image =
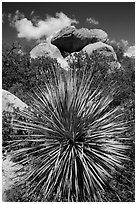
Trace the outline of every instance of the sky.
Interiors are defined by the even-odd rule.
[[[89,29],[96,28],[104,30],[108,35],[109,39],[118,42],[122,41],[126,45],[128,44],[129,48],[135,45],[135,2],[2,2],[2,14],[3,18],[2,31],[2,41],[7,43],[11,43],[17,40],[29,44],[32,40],[36,41],[45,36],[45,38],[50,39],[53,34],[64,27],[68,25],[73,25],[77,28],[81,28],[84,27]]]

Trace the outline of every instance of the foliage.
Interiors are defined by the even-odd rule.
[[[12,121],[13,113],[9,112],[3,111],[2,116],[2,140],[3,154],[5,151],[5,147],[6,147],[8,143],[6,142],[10,140],[13,133]]]
[[[12,192],[17,195],[13,198],[9,198],[9,201],[72,201],[105,201],[109,202],[122,201],[134,202],[134,153],[134,129],[132,121],[134,121],[134,59],[129,58],[119,54],[119,59],[122,65],[121,69],[114,69],[107,63],[106,58],[95,52],[91,58],[81,53],[75,54],[75,58],[70,65],[70,71],[67,73],[60,68],[56,61],[50,58],[41,58],[33,60],[27,55],[22,55],[15,52],[11,52],[7,56],[7,51],[3,51],[3,88],[10,91],[32,107],[36,111],[28,111],[20,114],[14,113],[17,120],[13,130],[10,122],[12,118],[9,113],[4,113],[3,120],[3,140],[7,147],[7,140],[11,142],[9,144],[10,155],[14,151],[13,161],[17,163],[22,163],[26,167],[27,179],[20,179],[26,182],[13,187],[8,193]],[[127,151],[122,152],[126,156],[132,160],[120,163],[108,159],[111,151],[111,158],[114,158],[114,152],[121,151],[121,147],[128,146],[132,147]],[[122,121],[126,122],[130,128],[126,133],[116,134],[115,127],[120,125]],[[119,141],[119,138],[128,138],[128,141],[124,140]],[[41,87],[34,94],[33,91],[37,87]],[[105,140],[106,136],[105,132],[113,137],[109,137]],[[117,171],[112,173],[112,166]],[[122,110],[123,114],[118,117],[114,117],[119,115]],[[74,143],[73,135],[77,136]],[[103,129],[105,124],[109,127]],[[109,152],[106,146],[111,148]],[[120,160],[117,154],[116,159]],[[100,156],[105,160],[101,161]],[[124,170],[118,167],[123,166]],[[110,174],[113,178],[108,178]],[[57,152],[57,156],[53,154]],[[53,155],[52,159],[49,155]],[[90,141],[90,136],[93,140]],[[92,157],[92,160],[87,160]]]
[[[16,51],[17,50],[10,47],[6,48],[5,49],[5,45],[3,48],[2,63],[2,83],[3,89],[7,90],[18,97],[23,101],[27,103],[29,103],[27,94],[31,93],[33,89],[41,84],[45,84],[45,80],[49,81],[49,78],[53,76],[53,73],[50,71],[55,69],[55,67],[59,67],[57,68],[60,69],[60,65],[58,64],[56,60],[52,59],[49,57],[46,58],[42,57],[38,59],[30,59],[30,56],[26,54],[21,54]]]
[[[50,83],[45,83],[45,88],[43,87],[37,90],[31,100],[31,110],[19,113],[26,118],[26,121],[18,120],[14,120],[14,128],[22,131],[26,130],[30,131],[29,135],[23,134],[17,136],[15,135],[12,141],[13,157],[18,165],[20,163],[24,166],[28,166],[29,161],[34,161],[26,177],[29,188],[27,193],[30,200],[34,202],[35,198],[41,201],[48,201],[52,200],[57,201],[100,201],[102,189],[104,191],[105,187],[111,188],[108,183],[108,179],[112,177],[116,169],[122,168],[122,160],[126,160],[125,150],[129,147],[120,141],[127,140],[127,137],[122,134],[125,130],[126,126],[123,121],[119,120],[120,115],[120,108],[110,108],[110,104],[113,100],[113,95],[115,90],[110,89],[107,91],[100,88],[101,82],[94,92],[91,87],[94,83],[92,72],[92,70],[88,76],[85,72],[89,70],[83,69],[82,81],[74,69],[65,74],[61,74],[57,69],[54,77],[50,79]],[[21,147],[14,151],[15,146]]]
[[[114,50],[117,55],[117,58],[120,63],[122,62],[120,61],[124,58],[125,48],[115,41],[109,41],[106,43],[112,46]]]
[[[37,86],[47,83],[50,78],[54,76],[54,72],[53,74],[51,70],[55,70],[57,66],[60,70],[60,66],[56,60],[46,57],[45,59],[44,57],[37,59],[30,60],[30,56],[25,54],[20,54],[16,51],[15,46],[12,48],[6,48],[3,45],[3,54],[2,58],[3,62],[2,73],[2,83],[3,89],[7,90],[14,94],[18,97],[24,102],[29,103],[27,94],[31,93]],[[112,82],[116,82],[119,87],[119,94],[115,100],[119,103],[127,98],[133,97],[134,93],[134,82],[135,68],[134,59],[126,57],[122,54],[118,54],[122,48],[118,47],[115,43],[115,48],[116,54],[120,56],[119,59],[121,63],[122,67],[121,69],[113,68],[113,70],[110,62],[113,60],[109,57],[104,57],[101,53],[96,52],[90,57],[89,57],[81,52],[74,55],[74,60],[72,57],[70,65],[71,69],[75,69],[80,72],[86,67],[89,71],[94,69],[93,74],[95,78],[97,76],[98,81],[94,79],[95,85],[94,83],[94,88],[96,88],[98,83],[104,79],[104,87],[108,86]]]
[[[94,77],[94,83],[93,88],[96,89],[101,80],[102,82],[102,86],[105,88],[109,86],[114,83],[117,88],[117,91],[114,97],[114,101],[113,102],[115,106],[119,105],[126,102],[131,99],[132,100],[134,100],[135,84],[135,64],[134,59],[127,57],[125,57],[121,58],[121,68],[118,68],[111,65],[111,60],[113,60],[109,57],[106,57],[97,52],[93,52],[95,53],[90,57],[89,57],[84,53],[80,52],[79,54],[75,53],[75,54],[70,61],[70,65],[71,69],[75,70],[80,73],[78,74],[80,75],[84,68],[88,69],[88,73],[86,74],[90,74],[91,70]]]

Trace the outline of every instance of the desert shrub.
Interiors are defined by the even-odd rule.
[[[114,176],[114,172],[123,167],[123,160],[127,160],[126,151],[127,145],[125,142],[127,139],[126,134],[124,135],[126,125],[123,120],[120,120],[121,115],[121,111],[120,107],[113,108],[109,106],[113,100],[113,96],[116,90],[108,87],[109,91],[107,93],[104,88],[99,86],[94,90],[91,88],[94,83],[92,72],[91,69],[89,75],[85,74],[86,70],[84,70],[82,78],[73,70],[66,73],[58,73],[57,69],[49,83],[45,83],[45,87],[43,86],[37,90],[31,99],[31,110],[22,112],[21,115],[26,118],[26,122],[19,119],[14,120],[14,128],[24,131],[24,130],[31,131],[29,135],[27,134],[15,136],[11,143],[13,146],[12,155],[13,159],[15,158],[17,164],[21,163],[23,166],[27,167],[31,160],[30,170],[27,172],[25,182],[26,180],[29,187],[26,192],[30,202],[31,201],[102,201],[102,190],[105,194],[105,188],[107,191],[113,192],[113,188],[109,184],[109,180]],[[14,149],[15,143],[20,149]],[[29,142],[34,142],[33,145],[28,145]]]
[[[45,81],[48,82],[50,78],[54,77],[54,73],[57,66],[60,71],[60,66],[55,59],[48,58],[42,57],[42,58],[30,60],[30,56],[25,54],[19,54],[18,52],[12,51],[11,52],[12,48],[4,49],[3,47],[3,54],[2,58],[3,62],[2,76],[2,80],[3,89],[7,90],[19,97],[19,98],[25,102],[27,102],[28,96],[26,95],[38,86],[44,85]],[[134,59],[126,57],[125,58],[123,54],[119,54],[119,59],[121,63],[122,67],[121,69],[112,68],[111,63],[111,57],[104,57],[100,52],[96,52],[90,57],[84,53],[80,52],[79,54],[75,53],[74,58],[70,64],[70,69],[77,70],[78,76],[82,75],[83,70],[86,70],[86,74],[88,75],[91,69],[95,79],[93,87],[95,90],[101,80],[103,81],[102,86],[106,87],[114,83],[118,86],[119,94],[117,94],[117,98],[115,99],[116,103],[120,103],[128,98],[134,97],[134,84],[135,68]],[[115,50],[117,55],[122,52],[123,53],[117,45],[115,45]]]
[[[10,91],[21,99],[29,104],[34,111],[30,111],[22,113],[16,115],[16,121],[14,121],[14,126],[18,132],[12,129],[10,125],[5,127],[4,140],[10,140],[10,152],[14,152],[13,161],[17,163],[21,163],[29,170],[24,184],[17,185],[12,188],[13,192],[22,193],[16,189],[25,189],[21,195],[20,201],[111,201],[134,201],[134,129],[132,121],[134,121],[134,61],[129,58],[124,58],[121,54],[122,69],[118,70],[107,71],[111,68],[102,56],[96,52],[91,58],[82,53],[76,54],[76,59],[71,63],[69,72],[61,70],[56,61],[50,58],[42,58],[31,60],[27,55],[19,56],[15,52],[12,57],[10,52],[11,57],[3,58],[3,81],[3,88]],[[106,161],[101,162],[99,157],[95,155],[95,167],[91,162],[90,155],[96,154],[96,150]],[[121,131],[125,121],[130,128],[126,133],[121,133],[117,135],[116,127]],[[119,151],[131,160],[126,162],[120,161],[118,154]],[[93,136],[93,140],[95,144],[88,144],[88,130],[92,132]],[[110,152],[113,159],[116,152],[116,161],[107,159],[104,155],[109,155]],[[123,152],[121,148],[128,145],[132,148]],[[8,117],[5,115],[3,128],[7,123]],[[94,124],[98,124],[98,128],[94,131]],[[11,139],[10,131],[15,131]],[[114,174],[112,171],[112,167],[117,170]],[[123,112],[122,116],[117,117],[121,111]],[[73,134],[77,137],[74,143]],[[126,170],[121,169],[119,165],[123,166]],[[106,135],[112,135],[106,139]],[[99,147],[103,144],[104,149]],[[108,152],[106,147],[111,148]],[[14,74],[19,75],[14,78]],[[11,62],[15,62],[16,66]],[[112,178],[108,177],[112,174]],[[91,145],[94,150],[91,150]],[[85,136],[87,140],[85,143]],[[122,140],[124,138],[129,140]],[[52,155],[53,157],[47,156]],[[105,123],[106,129],[104,127]]]
[[[96,88],[99,84],[107,90],[109,86],[112,86],[115,82],[115,87],[117,87],[117,91],[114,97],[114,101],[113,102],[115,106],[119,105],[123,103],[128,102],[128,100],[133,100],[134,102],[135,84],[135,68],[134,59],[127,57],[122,56],[124,57],[121,59],[121,68],[113,67],[112,67],[111,63],[110,63],[112,59],[109,58],[111,57],[106,57],[97,52],[93,52],[95,53],[90,57],[85,53],[80,52],[79,54],[75,53],[75,55],[71,57],[70,62],[70,67],[72,70],[76,70],[78,75],[82,75],[83,71],[83,70],[87,70],[85,74],[89,75],[91,71],[94,78],[94,83],[92,87],[93,89],[97,89]]]
[[[60,71],[60,66],[55,59],[51,59],[50,57],[43,57],[36,59],[30,59],[30,56],[26,54],[21,54],[17,52],[11,51],[12,49],[11,47],[4,50],[5,46],[3,49],[2,64],[2,88],[9,91],[10,92],[18,97],[23,101],[27,103],[29,103],[27,94],[31,93],[36,86],[43,85],[46,81],[48,84],[48,82],[54,75],[54,71],[56,66]]]
[[[10,140],[13,133],[12,120],[13,114],[9,112],[3,111],[2,116],[2,141],[3,153],[4,153],[6,149],[5,147],[6,147],[8,143],[6,142]]]
[[[115,41],[109,41],[108,39],[107,44],[108,44],[112,46],[114,50],[117,55],[117,58],[120,63],[122,62],[120,61],[124,58],[125,48],[121,45]]]
[[[21,111],[19,111],[19,108],[15,108],[14,107],[13,112],[5,111],[2,112],[2,145],[3,155],[6,156],[7,156],[7,154],[11,152],[11,148],[10,143],[13,139],[14,141],[15,134],[18,138],[18,135],[23,134],[27,134],[27,132],[26,131],[16,130],[13,129],[13,122],[14,118],[19,119],[23,121],[25,121],[25,119],[21,116],[20,116],[17,114]],[[18,148],[16,145],[15,149]]]

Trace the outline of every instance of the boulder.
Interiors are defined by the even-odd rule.
[[[57,47],[49,43],[41,43],[39,44],[32,49],[30,53],[31,58],[35,58],[43,56],[50,56],[52,58],[56,58],[61,57],[61,54]]]
[[[117,61],[117,57],[115,52],[114,51],[113,47],[109,45],[102,42],[95,42],[97,43],[90,44],[86,46],[81,50],[85,52],[90,56],[95,50],[96,50],[103,54],[104,55],[110,57],[108,56],[113,56],[113,59]]]
[[[94,43],[100,41],[104,42],[106,41],[108,36],[107,33],[100,29],[90,29],[90,30],[85,28],[77,29],[73,26],[68,26],[62,29],[62,30],[55,34],[51,40],[51,43],[56,46],[57,46],[60,51],[63,52],[63,51],[71,53],[73,52],[77,52],[81,50],[82,48],[91,43]]]
[[[101,42],[97,42],[97,43],[90,44],[86,46],[81,50],[85,52],[89,55],[89,56],[93,54],[94,52],[95,51],[96,51],[102,55],[104,57],[106,65],[108,65],[110,69],[109,68],[108,72],[112,72],[116,69],[120,69],[121,68],[121,64],[118,62],[116,53],[115,52],[112,46],[109,45]],[[104,61],[100,59],[99,61],[98,59],[98,63],[102,66],[104,62]]]
[[[2,111],[6,111],[13,112],[13,108],[20,108],[18,109],[22,110],[28,107],[26,104],[17,97],[11,93],[5,90],[2,90]]]
[[[31,58],[35,58],[33,59],[44,56],[46,57],[50,56],[49,57],[56,59],[58,63],[60,63],[62,68],[67,69],[68,69],[68,65],[67,63],[61,54],[58,48],[50,43],[40,43],[40,44],[33,48],[30,53]]]
[[[100,66],[102,66],[106,65],[107,69],[108,67],[108,72],[112,72],[111,73],[116,69],[121,69],[121,64],[117,61],[117,57],[115,51],[114,53],[113,47],[107,44],[101,42],[97,42],[97,43],[90,44],[86,46],[79,52],[74,52],[69,55],[65,58],[68,63],[68,64],[77,63],[78,60],[77,56],[82,50],[83,54],[81,55],[81,59],[83,56],[83,60],[85,57],[84,52],[85,52],[90,56],[95,52],[93,51],[97,51],[97,53],[99,53],[101,57],[97,59]],[[102,61],[102,56],[105,59],[103,60]]]

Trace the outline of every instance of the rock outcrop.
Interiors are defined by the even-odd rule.
[[[61,54],[58,48],[55,46],[49,43],[40,43],[40,44],[33,48],[30,53],[31,58],[35,58],[33,59],[44,56],[46,57],[50,57],[56,59],[58,63],[60,63],[62,68],[67,69],[68,69],[68,65],[67,63]]]
[[[107,69],[111,72],[116,69],[119,69],[121,66],[119,62],[117,61],[117,57],[115,52],[114,51],[113,47],[105,43],[101,42],[95,42],[97,43],[89,44],[83,48],[80,52],[74,52],[70,54],[72,55],[69,55],[65,58],[68,63],[70,64],[74,62],[78,62],[76,61],[78,60],[76,56],[82,51],[87,53],[89,57],[90,56],[94,55],[94,51],[95,51],[99,54],[101,55],[101,59],[99,56],[98,60],[98,64],[99,62],[100,66],[102,66],[107,65],[105,66],[109,68]],[[83,57],[85,56],[83,55],[82,55]],[[102,60],[103,59],[105,60]]]
[[[101,54],[102,58],[103,56],[105,60],[106,58],[105,62],[111,69],[111,71],[115,69],[119,69],[121,66],[119,62],[117,61],[117,57],[115,52],[112,46],[109,45],[101,42],[97,42],[97,43],[90,44],[84,47],[84,48],[81,50],[85,52],[90,56],[95,52],[93,51],[97,51],[97,53]],[[103,65],[104,62],[101,60],[100,60],[97,62],[101,65]]]
[[[68,26],[59,31],[59,32],[55,33],[51,39],[51,43],[41,43],[31,50],[30,54],[31,58],[36,58],[40,56],[48,56],[56,59],[58,63],[60,63],[62,68],[66,70],[68,70],[71,62],[73,63],[75,59],[75,53],[79,53],[81,51],[86,52],[89,56],[93,55],[95,51],[101,55],[101,58],[99,60],[99,64],[104,66],[104,61],[110,68],[111,66],[113,71],[115,67],[116,68],[120,68],[121,65],[118,63],[116,54],[112,46],[109,45],[105,43],[107,41],[108,37],[107,33],[100,29],[90,29],[84,28],[78,29],[73,26]],[[103,56],[103,62],[101,59]]]
[[[85,52],[90,56],[95,50],[96,50],[100,52],[101,54],[102,52],[102,55],[106,56],[110,57],[108,56],[113,56],[114,60],[117,60],[117,57],[115,52],[114,51],[113,47],[105,43],[101,42],[95,42],[97,43],[90,44],[86,46],[81,50]]]
[[[77,29],[76,28],[71,26],[68,26],[64,28],[54,36],[53,37],[51,40],[51,43],[57,47],[61,52],[63,51],[71,53],[73,52],[77,52],[81,50],[82,50],[82,48],[89,44],[94,43],[99,41],[104,42],[106,41],[108,36],[107,33],[100,29],[90,29],[90,30],[85,28]]]
[[[28,106],[17,97],[11,93],[5,90],[2,90],[2,111],[6,111],[13,112],[14,107],[15,108],[20,108],[18,109],[22,110],[28,107]]]

